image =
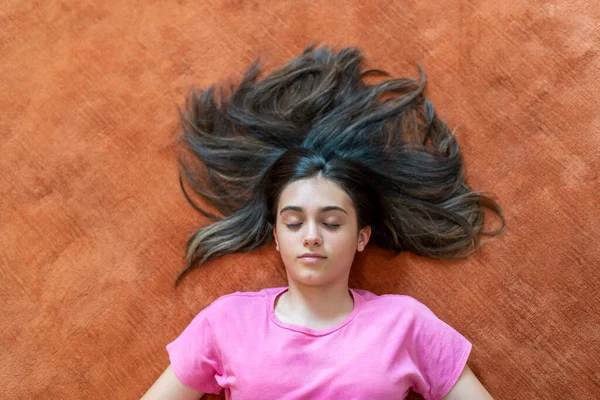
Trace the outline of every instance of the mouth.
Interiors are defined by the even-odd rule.
[[[301,261],[301,262],[309,264],[314,264],[326,259],[326,257],[318,254],[305,254],[297,258]]]

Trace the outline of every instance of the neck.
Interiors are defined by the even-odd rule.
[[[354,303],[353,298],[349,290],[347,281],[333,283],[329,285],[317,286],[305,285],[288,279],[288,291],[284,293],[283,306],[283,312],[284,314],[305,320],[322,321],[328,321],[344,317],[350,314],[354,307]]]

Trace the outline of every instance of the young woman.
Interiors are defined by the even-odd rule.
[[[229,95],[222,88],[217,100],[214,85],[201,92],[191,91],[181,117],[184,141],[191,157],[180,157],[182,170],[191,187],[222,215],[216,215],[194,204],[179,181],[187,199],[200,212],[216,222],[197,231],[188,241],[187,264],[177,281],[192,268],[226,254],[251,251],[274,240],[286,270],[289,286],[250,292],[238,292],[220,297],[199,313],[177,339],[167,346],[171,363],[143,399],[198,399],[205,393],[224,393],[228,399],[381,399],[404,398],[411,388],[427,399],[492,399],[466,363],[473,345],[416,299],[405,295],[378,295],[348,286],[349,274],[356,252],[364,250],[369,241],[394,252],[408,251],[433,258],[452,259],[472,254],[480,245],[480,235],[498,235],[505,229],[502,211],[493,199],[467,186],[462,158],[456,139],[423,95],[425,77],[422,69],[420,82],[408,78],[390,79],[370,86],[362,79],[369,74],[388,75],[382,70],[360,71],[363,55],[353,47],[334,52],[330,47],[309,46],[298,56],[260,81],[257,61],[253,62],[238,86],[231,85]],[[496,232],[483,232],[484,207],[498,214],[503,224]]]

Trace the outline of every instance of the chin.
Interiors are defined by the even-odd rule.
[[[330,279],[330,278],[325,271],[313,270],[308,268],[304,265],[300,264],[301,265],[294,266],[291,272],[288,268],[287,272],[288,278],[300,283],[307,285],[322,285],[327,283]]]
[[[317,279],[319,278],[313,279],[307,278],[303,278],[301,279],[296,279],[295,281],[305,286],[320,287],[324,286],[331,282],[327,281],[329,280],[321,279]]]
[[[331,271],[315,270],[310,267],[308,268],[305,266],[300,265],[300,266],[295,268],[291,275],[288,271],[288,278],[290,278],[294,281],[307,286],[323,286],[330,285],[339,279],[339,275],[332,274]]]

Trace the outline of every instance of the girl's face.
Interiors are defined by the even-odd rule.
[[[276,223],[274,233],[277,249],[280,253],[289,278],[306,285],[325,285],[343,281],[347,283],[350,270],[356,251],[363,251],[370,237],[371,227],[366,227],[358,231],[356,211],[349,196],[336,183],[321,177],[316,177],[297,181],[290,184],[282,191],[277,209]]]

